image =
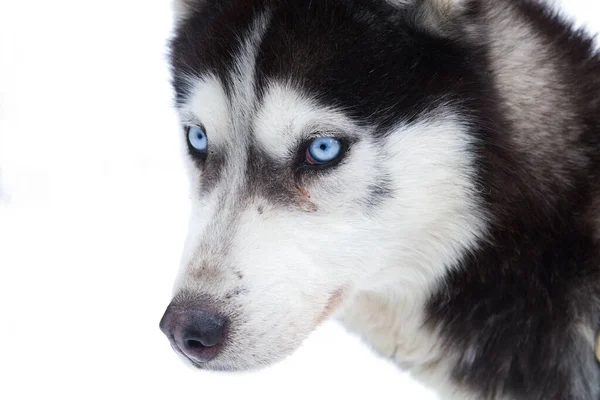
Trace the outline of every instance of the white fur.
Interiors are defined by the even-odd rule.
[[[356,126],[343,112],[320,105],[314,100],[294,88],[293,84],[271,82],[266,89],[263,101],[259,106],[256,118],[254,122],[257,139],[264,149],[274,156],[280,158],[287,158],[291,151],[295,151],[299,140],[319,134],[336,134],[338,130],[355,135]]]
[[[199,4],[204,0],[173,0],[173,8],[175,20],[179,22],[184,21],[188,16],[190,12],[194,6]]]
[[[435,333],[423,327],[425,302],[438,281],[449,269],[455,266],[458,258],[467,251],[474,248],[478,239],[485,232],[485,217],[477,203],[473,181],[473,159],[469,151],[470,141],[465,127],[450,115],[440,114],[437,120],[423,121],[412,126],[399,127],[391,136],[387,146],[389,157],[386,162],[390,167],[398,195],[389,208],[384,207],[378,240],[373,249],[380,259],[376,261],[379,268],[357,288],[358,293],[345,309],[342,319],[347,325],[361,333],[370,344],[384,356],[392,358],[435,387],[441,388],[449,394],[454,391],[459,398],[464,398],[464,392],[448,383],[448,367],[454,355],[442,352]]]
[[[211,145],[220,146],[226,145],[236,138],[231,129],[230,105],[224,89],[217,78],[212,75],[207,75],[199,79],[191,76],[187,78],[188,84],[192,89],[193,95],[184,106],[180,107],[179,112],[181,116],[181,121],[183,125],[203,125],[210,138]]]

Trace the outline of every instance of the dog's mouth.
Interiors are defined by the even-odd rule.
[[[171,342],[171,347],[175,353],[181,357],[192,366],[198,369],[204,370],[209,369],[207,364],[211,361],[200,361],[189,356],[182,351],[175,343]],[[212,354],[211,360],[215,358],[217,354]],[[207,351],[213,352],[214,350],[210,349],[202,349]]]
[[[300,342],[339,309],[347,295],[347,288],[340,288],[331,292],[327,300],[320,305],[319,310],[311,310],[312,317],[304,310],[305,321],[292,329],[284,323],[275,323],[271,327],[263,325],[256,331],[256,324],[249,326],[239,326],[240,322],[235,313],[230,318],[222,315],[223,311],[215,312],[216,309],[224,310],[229,308],[195,301],[181,301],[178,297],[169,305],[160,323],[160,328],[167,337],[173,350],[185,361],[197,369],[217,371],[235,371],[259,368],[284,358],[298,348]],[[266,337],[270,337],[272,341],[269,346],[258,346],[254,348],[256,341],[264,341]],[[282,319],[294,325],[293,319],[283,316]],[[232,331],[232,325],[237,327]]]
[[[188,356],[182,351],[175,344],[171,343],[171,346],[175,353],[182,357],[183,361],[186,362],[193,367],[200,370],[205,370],[210,369],[207,364],[210,362],[202,362],[195,360],[192,358]]]

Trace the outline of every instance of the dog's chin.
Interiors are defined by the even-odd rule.
[[[187,365],[196,370],[219,372],[250,372],[259,371],[269,367],[282,361],[294,352],[290,352],[279,357],[271,358],[263,358],[250,360],[236,359],[230,355],[218,355],[215,359],[205,362],[199,362],[179,353],[179,355]]]
[[[267,362],[247,363],[225,362],[220,362],[219,360],[215,360],[203,363],[200,363],[190,359],[186,359],[186,361],[190,367],[196,370],[228,373],[237,372],[251,372],[263,370],[273,364],[277,364],[277,361]]]

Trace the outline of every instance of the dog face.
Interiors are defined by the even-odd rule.
[[[336,312],[359,291],[378,290],[387,286],[402,287],[408,297],[424,298],[435,281],[452,266],[463,250],[472,246],[484,225],[476,194],[475,140],[458,99],[469,73],[453,44],[402,21],[405,12],[384,1],[239,1],[187,3],[172,48],[174,80],[192,191],[192,214],[175,297],[161,324],[176,350],[198,367],[221,370],[246,369],[269,364],[291,353],[323,321]]]

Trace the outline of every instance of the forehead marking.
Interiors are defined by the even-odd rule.
[[[265,33],[268,27],[269,19],[269,13],[263,13],[255,19],[248,35],[244,38],[239,38],[240,45],[239,52],[231,69],[229,76],[231,80],[230,85],[230,101],[232,116],[235,120],[243,123],[247,123],[253,114],[257,93],[256,81],[257,73],[256,69],[258,53]]]
[[[260,44],[268,26],[269,18],[268,13],[262,13],[256,17],[246,34],[239,38],[236,54],[225,75],[218,75],[208,72],[200,76],[187,76],[183,78],[191,89],[189,99],[182,103],[179,110],[183,124],[195,124],[205,126],[209,140],[209,154],[214,151],[213,156],[199,174],[205,173],[204,178],[210,178],[211,182],[204,187],[216,190],[221,204],[232,197],[228,194],[241,188],[248,156],[247,151],[250,146],[250,123],[254,110],[256,98],[256,65]],[[197,180],[199,170],[193,170],[192,179]]]
[[[262,39],[268,27],[269,17],[268,13],[263,13],[255,18],[247,33],[237,39],[238,43],[236,54],[224,77],[219,78],[215,73],[208,71],[200,75],[187,75],[182,78],[191,89],[189,99],[180,106],[183,122],[196,123],[201,123],[208,129],[211,142],[215,140],[222,143],[248,137],[247,127],[254,110],[254,104],[256,100],[256,70],[257,58]],[[241,134],[236,134],[239,129]]]

